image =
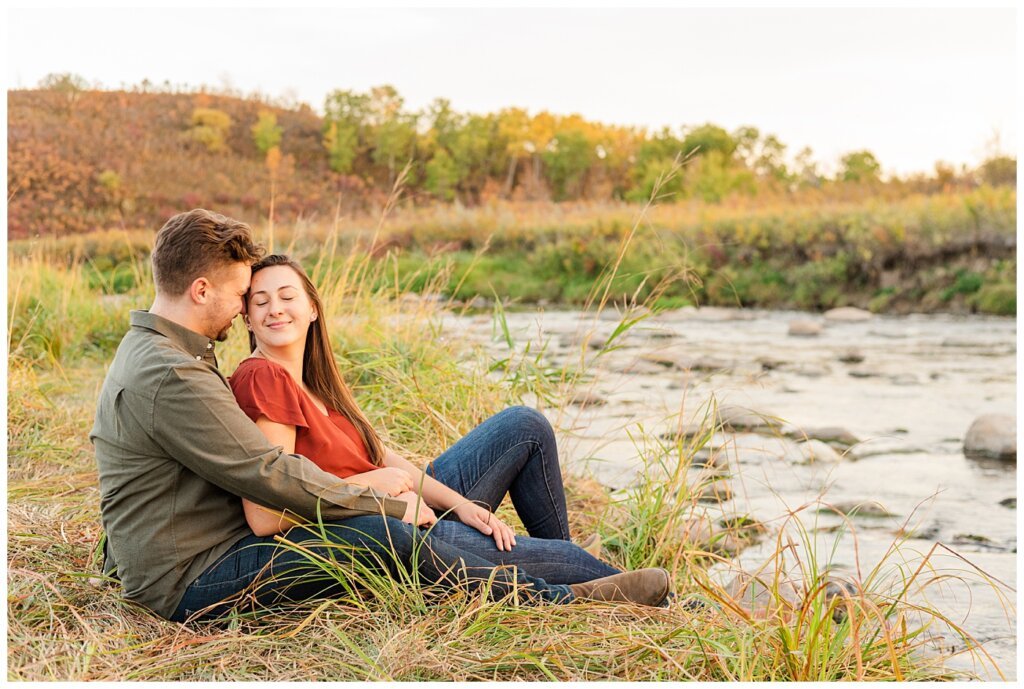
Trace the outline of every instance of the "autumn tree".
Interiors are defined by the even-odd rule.
[[[259,113],[257,122],[253,124],[250,130],[255,144],[262,155],[266,156],[271,149],[279,146],[282,138],[283,128],[278,125],[276,115],[269,111],[264,110]]]
[[[547,176],[555,202],[572,197],[579,197],[584,176],[591,165],[594,155],[592,146],[583,131],[571,130],[556,133],[542,154]]]
[[[228,114],[218,109],[201,107],[194,109],[190,121],[190,127],[186,132],[186,138],[202,145],[210,152],[220,152],[226,148],[226,138],[232,126],[232,120]]]
[[[677,156],[686,155],[691,151],[684,150],[684,142],[673,133],[669,127],[664,127],[654,135],[642,141],[638,148],[633,172],[634,184],[626,198],[636,201],[645,201],[650,198],[659,181],[672,167]],[[659,190],[662,197],[680,197],[683,192],[683,179],[680,174],[669,180],[663,180]]]
[[[459,182],[460,189],[469,201],[478,202],[487,180],[493,171],[495,138],[496,132],[495,120],[493,116],[472,114],[467,117],[456,131],[451,143],[451,155]]]
[[[804,146],[795,156],[795,177],[799,186],[808,187],[821,187],[822,177],[818,168],[818,164],[813,158],[813,150],[809,147]]]
[[[425,178],[424,183],[427,190],[436,198],[446,201],[454,200],[459,180],[457,167],[449,152],[444,148],[438,148],[425,166]]]
[[[762,135],[757,128],[750,126],[744,126],[733,132],[732,137],[736,144],[736,157],[752,173],[763,180],[773,181],[783,184],[788,184],[792,178],[792,174],[788,169],[784,159],[786,147],[775,135],[769,134]]]
[[[327,95],[325,102],[324,133],[323,144],[327,151],[331,169],[342,174],[348,174],[352,172],[356,160],[366,147],[366,132],[370,101],[369,96],[348,90],[336,90]]]
[[[841,158],[841,168],[838,176],[840,180],[845,182],[864,183],[877,182],[880,177],[881,167],[874,154],[867,150],[861,150],[848,153]]]
[[[997,155],[989,158],[983,162],[978,171],[979,176],[983,182],[993,186],[1003,185],[1016,187],[1017,175],[1017,163],[1016,158],[1005,155]]]
[[[461,117],[452,110],[450,101],[438,97],[427,108],[423,116],[429,124],[426,134],[420,141],[420,153],[427,161],[424,167],[424,183],[427,191],[437,198],[449,201],[454,200],[460,180],[459,171],[451,154],[461,122]]]
[[[71,115],[83,92],[87,90],[88,84],[84,78],[74,73],[68,72],[64,73],[51,73],[42,78],[38,83],[38,87],[43,90],[55,91],[60,97],[61,106],[60,110],[66,115]]]
[[[402,111],[404,100],[392,86],[384,85],[371,89],[367,112],[368,143],[372,151],[371,158],[374,163],[386,169],[386,183],[389,189],[394,183],[398,168],[405,165],[414,155],[416,144],[416,131],[418,115]]]

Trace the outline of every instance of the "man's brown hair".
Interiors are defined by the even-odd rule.
[[[264,247],[254,241],[251,228],[245,223],[204,209],[196,209],[171,217],[157,233],[154,248],[151,255],[154,279],[158,291],[177,297],[185,292],[194,280],[232,263],[244,262],[250,265],[264,255]]]

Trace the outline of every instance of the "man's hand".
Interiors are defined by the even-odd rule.
[[[390,467],[385,467],[379,469],[351,476],[344,480],[349,483],[375,489],[390,496],[395,497],[414,488],[412,477],[402,469]]]
[[[515,534],[512,528],[502,522],[486,508],[471,502],[465,502],[454,508],[454,512],[461,522],[475,528],[483,534],[493,536],[497,549],[501,551],[510,551],[516,545]]]
[[[437,517],[431,508],[427,506],[419,494],[413,491],[407,491],[396,496],[396,499],[406,502],[407,506],[405,515],[401,521],[417,526],[428,526],[437,522]]]

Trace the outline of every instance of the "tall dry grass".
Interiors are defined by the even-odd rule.
[[[727,561],[717,548],[690,539],[684,526],[702,513],[687,470],[717,426],[714,408],[707,409],[703,432],[684,445],[643,436],[646,464],[635,488],[612,496],[591,480],[566,475],[571,521],[576,536],[599,530],[605,542],[604,558],[617,567],[666,566],[673,573],[678,601],[665,610],[595,604],[531,607],[457,591],[441,604],[417,587],[327,563],[326,575],[365,584],[336,599],[254,614],[241,607],[227,625],[168,623],[123,598],[114,583],[97,579],[95,545],[100,534],[95,464],[87,438],[106,364],[126,324],[127,309],[148,307],[152,294],[146,263],[133,258],[138,281],[121,293],[93,278],[85,258],[68,263],[39,251],[9,260],[8,675],[11,680],[551,680],[899,680],[952,678],[940,653],[928,648],[929,630],[943,618],[910,599],[930,578],[924,566],[908,580],[894,557],[838,589],[828,576],[829,554],[787,567],[793,539],[814,539],[798,525],[777,531],[777,546],[758,582],[737,590],[710,570]],[[494,313],[495,329],[510,347],[503,360],[444,336],[439,317],[456,307],[443,299],[407,296],[393,276],[397,263],[354,250],[311,265],[311,272],[324,297],[341,367],[371,419],[384,431],[389,442],[417,462],[429,460],[487,416],[523,399],[546,400],[557,408],[588,378],[587,333],[584,329],[579,363],[558,371],[545,365],[544,356],[513,340],[499,304]],[[243,333],[237,328],[218,354],[228,372],[248,353]],[[646,305],[637,300],[621,304],[619,334],[642,320]],[[728,535],[740,539],[753,536],[742,523]],[[959,630],[969,651],[983,656],[966,631]],[[628,237],[644,231],[646,217],[640,216]],[[590,304],[608,305],[600,287]],[[337,232],[327,238],[328,252],[336,252]],[[614,337],[600,351],[615,347]]]

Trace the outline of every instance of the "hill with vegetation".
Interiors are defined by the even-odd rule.
[[[134,280],[127,253],[146,252],[153,231],[174,213],[199,206],[215,209],[292,243],[291,249],[313,262],[329,240],[348,250],[362,242],[373,256],[398,260],[398,281],[412,292],[440,278],[447,295],[468,300],[478,296],[525,302],[579,303],[614,261],[622,267],[608,295],[615,300],[654,298],[662,308],[689,304],[814,309],[852,304],[877,311],[970,311],[1015,314],[1016,246],[1016,160],[996,153],[975,170],[938,163],[932,172],[900,178],[885,175],[871,151],[851,151],[828,176],[806,148],[790,157],[779,138],[749,126],[731,132],[709,123],[653,132],[512,107],[486,114],[458,113],[442,98],[421,111],[410,111],[394,88],[381,86],[364,93],[337,90],[326,96],[321,115],[307,105],[229,94],[141,86],[121,91],[89,90],[79,78],[64,74],[45,79],[38,89],[9,91],[9,239],[63,241],[98,231],[139,230],[130,242],[89,239],[73,253],[88,259],[115,292]],[[391,209],[387,223],[379,224],[383,206]]]
[[[148,84],[122,91],[89,90],[80,78],[66,74],[50,76],[37,89],[9,91],[9,237],[52,236],[115,227],[152,228],[182,208],[209,207],[252,220],[271,214],[279,221],[378,210],[402,174],[403,202],[414,205],[455,202],[471,207],[494,201],[644,202],[677,155],[688,156],[687,165],[660,189],[661,203],[693,200],[713,206],[734,199],[768,198],[798,205],[811,197],[846,201],[970,190],[982,183],[1015,186],[1015,159],[996,155],[975,171],[938,163],[934,172],[903,179],[881,179],[881,164],[870,151],[853,151],[844,156],[834,177],[825,177],[807,148],[790,160],[784,142],[749,125],[731,132],[709,123],[653,132],[542,112],[531,114],[517,107],[486,114],[458,113],[442,98],[421,111],[410,111],[393,87],[381,86],[364,93],[337,90],[327,96],[321,116],[306,104],[276,104],[266,99],[212,93],[155,90]]]

